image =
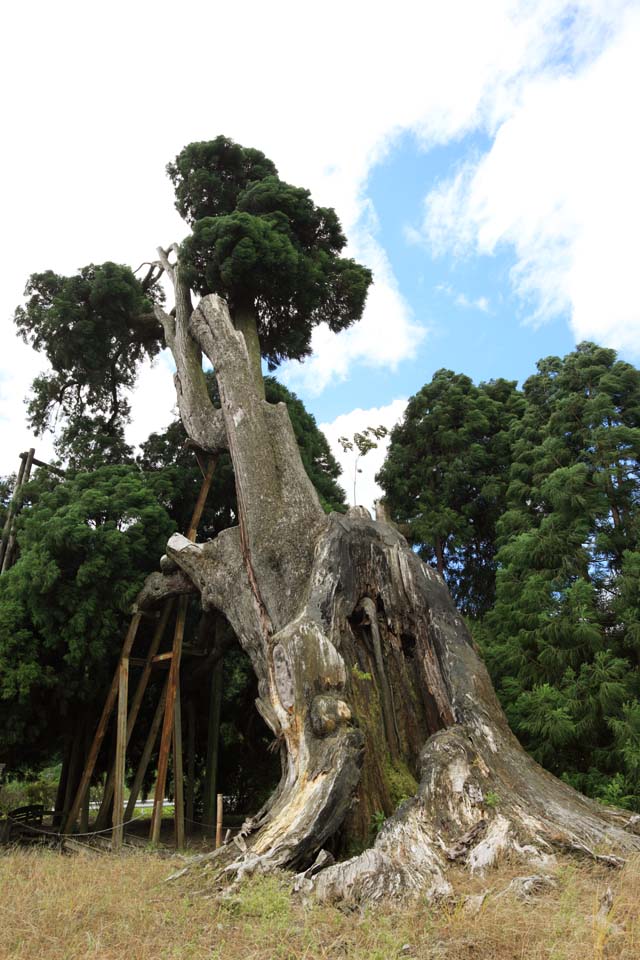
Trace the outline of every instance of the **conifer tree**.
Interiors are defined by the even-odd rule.
[[[526,413],[511,426],[513,458],[507,508],[498,525],[500,541],[496,603],[485,622],[484,644],[489,665],[514,729],[534,755],[549,768],[590,793],[639,807],[640,803],[640,742],[639,733],[640,653],[638,572],[640,568],[640,371],[616,358],[615,352],[586,342],[564,358],[548,358],[538,364],[538,373],[525,382]]]
[[[511,421],[518,416],[522,403],[513,381],[499,380],[475,386],[467,376],[440,369],[433,377],[409,402],[402,422],[393,429],[387,458],[377,478],[385,493],[385,499],[394,519],[400,522],[423,559],[432,564],[445,578],[457,602],[466,613],[476,617],[487,611],[493,603],[495,574],[495,524],[503,509],[509,464],[508,428]]]

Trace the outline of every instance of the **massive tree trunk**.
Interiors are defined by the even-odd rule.
[[[630,815],[591,802],[543,770],[525,753],[511,733],[488,676],[440,575],[419,560],[392,525],[372,520],[363,507],[326,517],[303,467],[285,406],[266,404],[255,384],[255,364],[222,299],[206,296],[193,312],[177,270],[162,256],[176,288],[176,318],[160,313],[177,364],[181,409],[192,396],[199,409],[182,412],[185,426],[196,423],[194,442],[209,450],[225,445],[231,453],[236,481],[240,524],[199,545],[175,534],[167,546],[166,575],[154,574],[138,601],[149,606],[164,596],[196,589],[204,609],[222,612],[251,660],[260,687],[257,707],[280,744],[283,776],[272,798],[244,827],[239,838],[216,853],[218,865],[229,876],[282,867],[306,871],[299,884],[322,897],[360,901],[415,892],[438,894],[448,891],[447,867],[463,860],[471,870],[483,870],[504,853],[541,864],[559,848],[611,859],[640,848]],[[222,413],[206,409],[202,392],[184,383],[199,349],[212,361],[219,387]],[[308,870],[323,847],[343,856],[359,847],[363,852],[320,869],[333,858],[325,854]],[[372,846],[364,849],[383,816],[387,817]]]

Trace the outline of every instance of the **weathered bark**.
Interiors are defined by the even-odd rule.
[[[240,525],[201,545],[175,534],[167,546],[167,555],[200,594],[203,609],[222,612],[251,660],[258,679],[257,707],[280,744],[283,761],[282,782],[260,812],[245,823],[240,838],[214,854],[223,874],[230,876],[279,867],[307,868],[325,844],[342,854],[352,841],[365,845],[373,819],[389,815],[374,844],[356,857],[301,875],[299,885],[325,898],[362,900],[418,892],[436,894],[448,891],[447,866],[464,860],[472,871],[486,869],[501,853],[543,862],[559,847],[606,858],[640,848],[640,838],[628,830],[630,816],[590,802],[537,766],[512,736],[485,669],[438,573],[422,563],[391,524],[373,521],[363,508],[325,518],[301,462],[285,406],[266,404],[256,387],[252,362],[243,335],[233,327],[226,305],[217,297],[205,297],[188,320],[190,334],[212,362],[218,382],[224,426],[236,477]],[[176,573],[164,588],[158,574],[144,601],[176,591]],[[187,321],[176,312],[176,325]]]
[[[254,382],[259,399],[265,400],[265,391],[261,365],[261,350],[257,327],[256,307],[251,299],[244,302],[240,302],[235,306],[234,315],[234,327],[243,334],[249,357],[250,367],[252,371]]]

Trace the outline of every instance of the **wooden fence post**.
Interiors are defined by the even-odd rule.
[[[216,849],[220,847],[222,842],[223,811],[223,795],[219,793],[217,795],[216,824],[216,834],[215,845]]]

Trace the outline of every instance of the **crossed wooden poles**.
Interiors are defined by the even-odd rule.
[[[0,573],[3,573],[11,567],[14,561],[16,552],[16,527],[17,517],[21,504],[20,500],[22,489],[29,481],[33,467],[41,467],[58,474],[64,476],[64,471],[40,460],[35,457],[35,449],[31,447],[28,451],[20,454],[20,465],[11,500],[9,504],[0,542]]]
[[[121,848],[124,835],[124,823],[131,819],[161,724],[162,728],[150,836],[153,843],[159,840],[170,750],[173,741],[175,797],[175,818],[176,844],[180,849],[184,844],[184,811],[181,709],[179,691],[180,666],[188,601],[188,597],[179,597],[171,652],[158,655],[158,650],[174,605],[174,599],[166,600],[158,621],[129,710],[128,707],[129,661],[143,612],[136,610],[133,614],[123,645],[119,660],[87,758],[77,791],[62,831],[70,832],[77,820],[91,780],[112,712],[117,705],[116,746],[114,763],[108,774],[98,820],[105,820],[113,797],[112,834],[112,850]],[[133,730],[154,664],[166,659],[170,660],[169,672],[156,709],[130,793],[126,809],[123,814],[126,749]],[[214,456],[205,464],[197,457],[204,477],[186,537],[194,542],[211,484],[216,463]]]

